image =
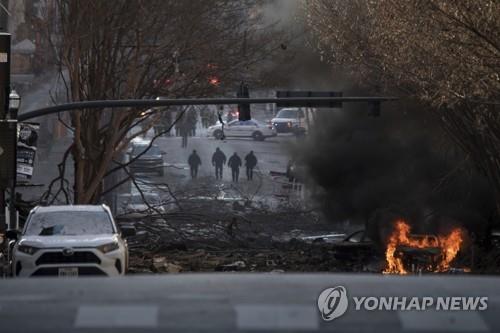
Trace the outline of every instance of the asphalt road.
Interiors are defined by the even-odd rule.
[[[293,274],[180,274],[175,275],[126,277],[122,278],[36,279],[3,280],[0,284],[0,332],[187,332],[283,331],[393,332],[500,332],[500,292],[498,287],[500,279],[493,277],[440,276],[432,277],[392,277],[376,275]],[[352,296],[488,296],[488,308],[484,311],[374,311],[356,310]],[[349,305],[344,315],[329,322],[322,320],[317,304],[318,295],[326,288],[340,286],[346,287]]]
[[[289,158],[289,146],[296,138],[289,135],[281,135],[261,141],[255,141],[250,138],[232,138],[224,140],[217,140],[211,137],[206,137],[202,132],[199,136],[193,137],[189,137],[187,148],[181,148],[181,137],[170,137],[157,139],[156,142],[160,148],[166,151],[165,161],[169,164],[187,167],[187,161],[189,156],[193,150],[197,150],[202,162],[199,172],[199,177],[208,176],[215,176],[215,170],[211,163],[212,155],[218,146],[223,151],[228,159],[236,151],[244,163],[244,158],[252,149],[258,160],[258,170],[264,174],[269,174],[269,171],[285,171]],[[226,165],[224,172],[223,179],[230,181],[232,176],[229,169]],[[242,168],[241,179],[245,181],[244,172]]]
[[[290,158],[289,147],[297,138],[287,134],[267,139],[261,143],[251,139],[233,138],[221,141],[207,136],[200,129],[195,137],[188,137],[188,148],[181,148],[181,137],[160,137],[155,140],[156,144],[167,153],[164,158],[166,169],[166,176],[162,178],[151,174],[143,175],[152,182],[160,183],[165,182],[175,187],[190,181],[189,167],[186,160],[195,148],[203,161],[199,171],[198,178],[212,178],[215,182],[215,170],[211,163],[211,157],[217,146],[225,153],[228,159],[236,151],[244,162],[244,156],[252,149],[259,161],[254,175],[254,184],[249,184],[246,180],[244,167],[240,171],[240,181],[239,186],[245,190],[247,185],[255,187],[260,178],[264,180],[265,187],[260,193],[264,195],[271,195],[278,192],[277,188],[282,186],[269,177],[269,171],[279,171],[284,172]],[[25,200],[37,200],[47,188],[51,180],[57,177],[57,165],[61,160],[65,151],[70,144],[71,138],[56,141],[51,147],[50,151],[45,152],[35,160],[35,172],[32,182],[38,184],[44,184],[45,186],[30,188],[19,188],[18,190],[23,193]],[[231,183],[231,170],[225,165],[223,172],[223,182],[227,185]],[[68,161],[66,175],[68,179],[72,179],[72,162]]]
[[[291,189],[287,178],[283,176],[277,177],[272,177],[269,171],[285,172],[290,158],[290,147],[297,139],[290,135],[280,135],[261,142],[255,141],[250,138],[234,138],[223,140],[217,140],[201,133],[194,137],[189,137],[187,148],[181,148],[181,137],[160,137],[154,142],[166,153],[164,157],[165,175],[161,177],[155,174],[142,174],[137,176],[140,180],[158,184],[167,183],[172,190],[183,192],[187,191],[192,194],[197,193],[197,189],[207,187],[218,189],[230,197],[236,197],[241,196],[250,198],[254,201],[264,201],[272,206],[279,204],[280,200],[300,200],[302,192],[296,189]],[[215,169],[211,162],[212,155],[218,147],[223,151],[228,159],[236,151],[243,162],[238,183],[232,182],[231,169],[226,165],[223,169],[223,180],[215,180]],[[244,164],[244,158],[252,149],[258,161],[252,182],[247,180]],[[198,152],[202,162],[199,170],[197,179],[191,179],[189,167],[187,160],[194,149]]]

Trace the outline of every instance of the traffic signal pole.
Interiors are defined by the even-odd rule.
[[[76,102],[69,103],[47,107],[25,112],[19,115],[16,119],[20,122],[47,115],[68,111],[86,109],[90,110],[93,109],[98,112],[104,108],[145,107],[179,106],[186,105],[235,105],[242,104],[295,103],[304,103],[305,106],[315,107],[315,103],[335,102],[344,103],[378,103],[397,100],[397,97],[291,97],[289,98],[197,98],[175,99],[140,99],[118,100],[100,100]]]

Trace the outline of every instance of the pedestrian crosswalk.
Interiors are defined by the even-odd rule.
[[[4,280],[0,287],[0,332],[156,332],[320,332],[325,331],[350,332],[499,332],[500,322],[497,314],[500,308],[496,278],[443,279],[445,277],[427,278],[397,278],[374,276],[351,276],[339,274],[183,274],[149,277],[131,277],[120,279],[77,279]],[[353,291],[351,297],[363,295],[457,295],[465,292],[469,295],[486,295],[490,297],[487,311],[382,311],[356,310],[354,304],[350,303],[345,314],[331,321],[324,321],[318,309],[318,296],[325,287],[344,283]]]
[[[301,331],[314,332],[326,331],[349,332],[372,332],[374,327],[384,331],[395,332],[494,332],[480,313],[474,312],[455,312],[437,311],[385,312],[381,313],[369,312],[357,313],[353,312],[331,322],[323,321],[314,302],[297,304],[276,302],[272,303],[232,303],[230,299],[216,295],[185,294],[181,297],[167,297],[164,302],[148,302],[144,299],[139,302],[100,303],[88,301],[84,304],[74,306],[71,301],[65,306],[59,302],[41,305],[37,301],[20,308],[18,302],[0,305],[0,319],[9,325],[2,327],[1,332],[30,332],[47,331],[51,328],[66,332],[76,331],[95,332],[128,332],[130,328],[135,332],[141,332],[197,331],[229,332],[244,331],[275,332]]]
[[[456,313],[435,311],[386,313],[383,317],[375,318],[362,316],[346,318],[337,322],[323,322],[314,304],[261,304],[257,303],[229,304],[218,298],[213,298],[216,302],[211,305],[211,298],[199,298],[199,294],[178,299],[168,306],[163,306],[148,304],[92,304],[82,305],[77,308],[72,328],[79,329],[125,329],[129,328],[142,329],[163,329],[206,330],[231,329],[231,331],[314,331],[332,330],[341,331],[346,330],[369,331],[371,326],[365,323],[371,321],[373,325],[388,328],[400,329],[404,332],[490,332],[490,329],[479,313],[473,312]],[[185,301],[197,301],[205,304],[206,308],[198,306],[191,306]],[[205,323],[195,320],[204,317]]]

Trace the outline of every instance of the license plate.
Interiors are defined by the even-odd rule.
[[[78,268],[60,268],[59,267],[58,272],[59,277],[78,277]]]

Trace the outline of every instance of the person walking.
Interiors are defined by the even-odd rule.
[[[212,157],[212,165],[216,167],[215,168],[216,179],[222,179],[223,166],[226,162],[226,155],[217,147]]]
[[[182,145],[181,143],[182,148],[187,148],[189,131],[189,127],[188,123],[184,121],[181,125],[180,128],[180,134],[182,138]]]
[[[195,108],[191,107],[187,112],[185,116],[186,116],[187,128],[188,136],[192,136],[190,137],[196,136],[196,131],[198,114]]]
[[[239,170],[242,164],[241,158],[238,156],[236,152],[234,152],[234,154],[229,158],[228,162],[228,166],[231,168],[232,172],[232,181],[234,182],[238,182],[239,174]]]
[[[198,170],[199,167],[202,163],[200,158],[196,150],[193,150],[192,154],[190,155],[188,159],[188,163],[190,167],[191,175],[192,179],[193,179],[197,178]]]
[[[178,123],[175,123],[174,128],[175,126],[175,136],[178,137],[180,136],[180,132],[182,131],[180,131],[182,124],[180,122],[176,122]]]
[[[247,180],[249,181],[253,179],[253,170],[257,164],[257,159],[253,151],[249,151],[251,152],[245,156],[245,161]]]
[[[205,106],[199,111],[200,115],[201,123],[203,128],[208,128],[208,112],[207,106]]]

